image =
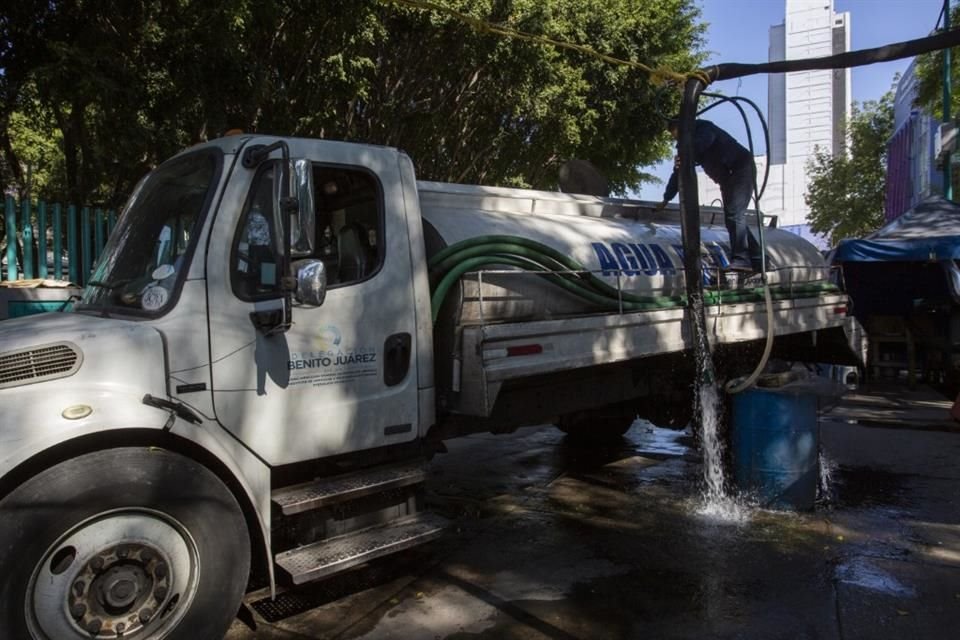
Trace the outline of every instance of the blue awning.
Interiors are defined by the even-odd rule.
[[[833,257],[833,262],[903,262],[960,260],[960,205],[939,196],[933,196],[877,231],[862,239],[853,239],[841,241]]]

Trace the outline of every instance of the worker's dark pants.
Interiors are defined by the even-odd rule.
[[[720,185],[724,211],[725,224],[729,234],[731,249],[731,261],[737,264],[758,266],[760,257],[758,244],[748,230],[745,219],[745,212],[751,202],[755,183],[756,169],[752,159],[733,170]]]

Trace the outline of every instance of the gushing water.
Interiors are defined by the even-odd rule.
[[[701,338],[697,342],[697,358],[700,377],[698,384],[698,394],[700,406],[701,447],[703,455],[704,483],[699,505],[696,508],[696,513],[712,520],[726,523],[741,524],[750,520],[750,510],[744,499],[727,493],[723,464],[724,447],[719,435],[721,415],[718,385],[713,379],[712,356],[706,343],[705,330],[698,332]],[[693,312],[702,318],[702,301],[698,301]]]
[[[702,384],[700,390],[700,399],[702,410],[702,422],[701,426],[704,463],[705,497],[708,502],[721,500],[725,497],[725,477],[722,465],[723,455],[723,446],[718,436],[719,424],[719,400],[716,384]]]
[[[696,509],[696,513],[711,520],[735,524],[742,524],[750,520],[750,507],[741,496],[732,495],[727,492],[723,463],[724,448],[718,433],[720,424],[720,401],[717,384],[704,382],[699,389],[701,408],[701,444],[703,456],[704,482],[699,504]]]

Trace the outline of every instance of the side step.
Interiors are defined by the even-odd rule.
[[[375,493],[420,483],[426,479],[426,469],[421,463],[411,463],[402,465],[359,471],[331,478],[325,478],[276,490],[272,494],[272,501],[280,507],[281,512],[285,517],[337,503],[344,502]]]
[[[321,578],[369,561],[433,540],[441,535],[448,522],[445,518],[429,513],[421,513],[410,519],[387,524],[280,553],[275,556],[276,564],[291,582],[296,585]]]

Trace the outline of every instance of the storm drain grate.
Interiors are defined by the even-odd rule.
[[[79,367],[81,362],[79,350],[69,343],[57,343],[29,349],[0,354],[0,389],[66,377],[73,374]]]
[[[249,604],[267,623],[274,623],[336,601],[348,596],[385,584],[406,574],[410,563],[391,561],[382,561],[309,585],[300,586],[295,590],[279,594],[274,601],[267,597]]]

